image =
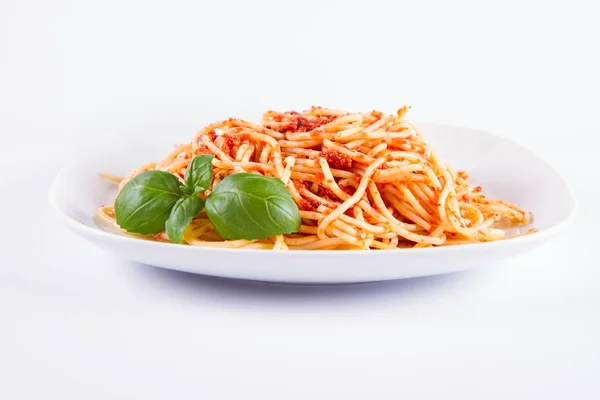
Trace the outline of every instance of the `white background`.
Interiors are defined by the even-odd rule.
[[[297,399],[390,399],[409,398],[516,399],[600,399],[600,313],[600,263],[597,258],[598,156],[600,93],[599,27],[593,1],[412,2],[354,1],[187,1],[66,1],[0,0],[0,201],[3,225],[0,236],[0,398],[5,399]],[[270,285],[186,275],[120,261],[60,228],[46,208],[46,191],[54,174],[77,151],[87,151],[99,141],[119,142],[127,133],[148,132],[148,140],[163,134],[185,142],[205,123],[232,115],[257,120],[264,109],[301,109],[316,105],[357,110],[381,109],[390,113],[405,103],[412,105],[411,118],[477,127],[509,137],[537,152],[567,178],[579,200],[580,214],[572,230],[554,242],[502,266],[443,276],[385,283],[329,287]]]

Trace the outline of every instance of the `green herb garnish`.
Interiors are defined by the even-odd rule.
[[[182,243],[184,230],[205,206],[205,201],[197,195],[209,189],[212,183],[212,155],[203,155],[195,157],[190,163],[184,178],[184,184],[173,174],[163,171],[146,171],[136,176],[123,187],[116,199],[115,206],[116,221],[121,228],[131,233],[154,234],[166,230],[167,236],[175,243]],[[297,232],[300,228],[301,220],[297,206],[282,181],[276,178],[246,173],[238,173],[227,177],[215,187],[206,200],[206,209],[208,216],[216,231],[225,239],[263,239],[267,237],[287,233]]]
[[[206,200],[206,210],[209,218],[215,229],[222,237],[230,239],[262,239],[279,234],[297,232],[301,224],[301,220],[296,203],[282,181],[278,178],[268,177],[246,173],[240,173],[227,176],[215,189]]]

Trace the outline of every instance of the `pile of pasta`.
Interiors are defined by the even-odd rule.
[[[495,226],[500,220],[522,226],[530,223],[530,213],[505,200],[488,198],[482,192],[482,187],[470,184],[466,173],[454,170],[440,159],[417,126],[404,117],[409,107],[405,106],[392,115],[376,111],[356,113],[318,107],[302,112],[265,111],[260,124],[237,119],[230,119],[210,124],[199,131],[190,143],[179,146],[158,163],[150,163],[135,170],[125,179],[117,179],[120,188],[134,176],[146,170],[169,171],[182,179],[191,158],[201,154],[213,154],[213,187],[230,174],[244,172],[276,177],[283,181],[298,206],[302,222],[299,232],[257,240],[225,240],[216,233],[205,213],[201,212],[184,232],[184,243],[197,246],[285,250],[390,249],[410,247],[426,247],[501,240],[507,237],[505,231]],[[113,206],[99,207],[98,214],[103,220],[116,226]],[[154,240],[168,241],[166,234],[151,235]]]

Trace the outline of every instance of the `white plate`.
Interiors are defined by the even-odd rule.
[[[99,204],[110,204],[116,188],[99,177],[101,171],[124,175],[134,168],[149,161],[161,159],[171,148],[165,138],[158,140],[138,140],[130,137],[128,141],[108,149],[86,153],[85,158],[63,169],[54,180],[49,197],[51,206],[70,229],[92,242],[129,260],[156,266],[200,274],[265,281],[296,283],[344,283],[377,281],[430,275],[462,270],[485,265],[519,255],[539,245],[563,229],[575,216],[576,203],[564,180],[546,163],[528,150],[509,140],[480,131],[464,128],[425,123],[420,123],[426,138],[446,161],[455,168],[469,172],[472,182],[482,185],[485,194],[514,202],[533,213],[533,226],[539,229],[539,233],[496,242],[443,247],[384,251],[281,251],[205,248],[149,241],[128,237],[118,232],[108,231],[94,223],[94,211]]]

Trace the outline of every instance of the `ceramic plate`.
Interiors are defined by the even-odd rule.
[[[127,175],[130,170],[149,161],[161,159],[173,146],[165,136],[157,141],[130,137],[119,146],[87,152],[84,158],[63,169],[55,179],[49,195],[50,204],[61,220],[75,233],[125,259],[155,266],[207,275],[265,281],[295,283],[344,283],[378,281],[430,275],[463,270],[501,261],[521,254],[537,246],[558,233],[573,219],[576,207],[574,199],[565,182],[550,166],[530,151],[511,141],[485,132],[465,128],[425,123],[420,123],[426,139],[454,169],[468,171],[473,183],[483,186],[484,193],[490,197],[498,197],[514,202],[533,213],[533,226],[539,229],[538,233],[495,242],[431,248],[376,251],[280,251],[206,248],[156,242],[129,237],[104,227],[93,219],[98,204],[111,204],[117,187],[99,177],[99,172],[107,172],[117,175]]]

